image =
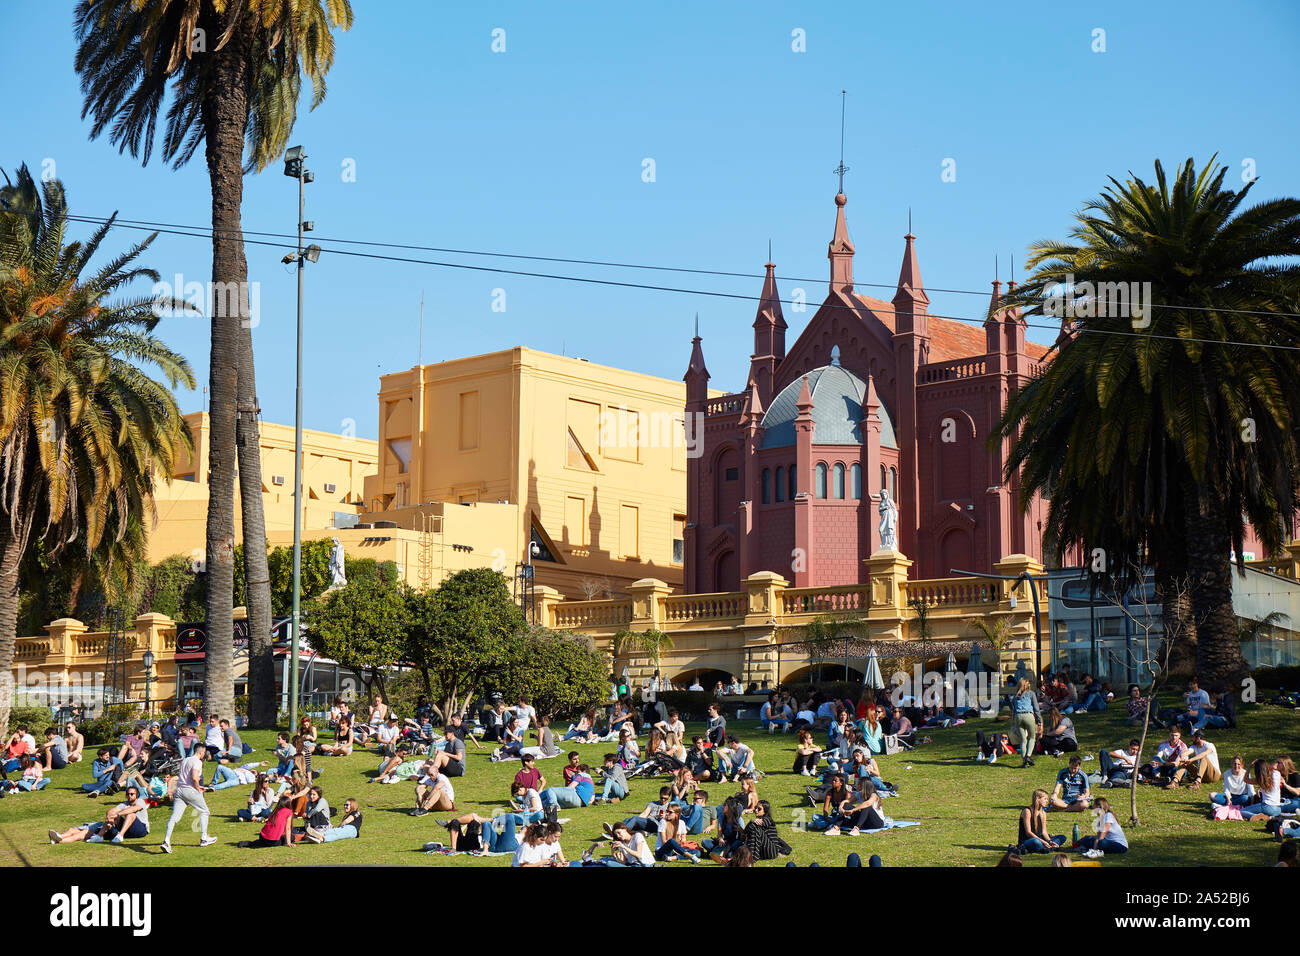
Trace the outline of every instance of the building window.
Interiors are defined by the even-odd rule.
[[[887,476],[886,467],[882,464],[880,467],[880,477],[879,488],[882,492],[887,490]]]
[[[620,511],[620,547],[624,558],[639,558],[639,507],[629,505],[622,505]]]
[[[775,501],[782,502],[785,497],[785,472],[784,468],[778,466],[775,471]]]
[[[854,500],[862,499],[861,466],[857,463],[853,463],[850,468],[850,475],[851,495]]]
[[[892,467],[889,470],[889,485],[891,498],[896,502],[899,500],[898,491],[898,473],[896,469]]]
[[[764,468],[761,473],[761,502],[765,505],[770,503],[770,494],[771,490],[770,485],[771,478],[770,469]]]
[[[738,467],[729,467],[725,469],[725,480],[729,482],[732,481],[737,481],[739,477]]]
[[[827,464],[819,462],[816,466],[815,473],[815,494],[817,498],[823,499],[827,497]]]
[[[684,560],[684,538],[685,516],[681,515],[674,515],[672,527],[672,560],[674,564],[682,564]]]
[[[479,391],[473,391],[459,394],[459,450],[472,450],[478,448],[479,432]]]
[[[584,498],[575,496],[566,497],[564,534],[566,543],[572,548],[578,548],[585,547],[587,543],[587,516]]]
[[[797,494],[797,468],[792,464],[787,471],[787,496],[789,500],[794,501]]]

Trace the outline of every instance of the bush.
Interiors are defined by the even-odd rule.
[[[656,698],[669,709],[677,709],[683,721],[701,721],[707,719],[707,705],[717,702],[726,709],[730,706],[726,702],[735,698],[716,698],[710,691],[659,691]]]
[[[1279,666],[1277,667],[1265,667],[1255,670],[1252,675],[1258,686],[1272,689],[1277,688],[1283,688],[1294,691],[1300,687],[1300,666]]]
[[[24,706],[11,708],[9,726],[11,733],[20,725],[26,726],[29,732],[40,742],[47,727],[54,725],[55,720],[48,707],[40,706]]]

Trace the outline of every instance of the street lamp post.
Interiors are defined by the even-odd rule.
[[[298,181],[298,210],[296,251],[284,257],[283,262],[297,264],[296,388],[295,393],[295,458],[292,581],[292,618],[291,623],[289,701],[290,727],[296,727],[298,722],[298,690],[299,650],[301,626],[300,603],[301,577],[301,531],[303,500],[302,489],[303,431],[302,382],[303,352],[303,290],[305,261],[317,261],[320,251],[318,246],[303,247],[303,233],[312,229],[313,225],[304,221],[305,184],[314,181],[314,175],[305,168],[304,161],[307,155],[300,145],[286,149],[284,174]]]
[[[151,675],[155,661],[155,656],[151,650],[146,650],[142,656],[142,663],[145,671],[146,709],[146,714],[151,716],[151,685],[155,678]]]

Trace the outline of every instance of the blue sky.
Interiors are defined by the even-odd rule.
[[[770,237],[782,296],[803,287],[814,304],[824,296],[840,131],[839,90],[848,89],[845,187],[859,289],[888,299],[897,274],[910,207],[926,287],[987,291],[995,254],[1022,262],[1028,242],[1064,236],[1073,212],[1115,176],[1218,153],[1238,185],[1243,161],[1254,160],[1260,197],[1300,194],[1300,131],[1291,101],[1300,79],[1300,5],[1283,0],[1223,5],[1203,2],[1058,4],[494,3],[453,5],[417,0],[353,0],[356,24],[340,38],[326,103],[301,117],[293,141],[304,144],[317,179],[307,190],[316,241],[339,238],[748,273],[734,278],[408,252],[399,255],[757,296]],[[697,310],[714,387],[741,388],[752,344],[753,301],[583,284],[328,255],[307,274],[306,426],[376,436],[378,376],[416,363],[420,297],[425,296],[424,362],[524,345],[677,379],[684,373]],[[73,59],[71,4],[7,0],[4,93],[9,104],[0,151],[3,168],[53,163],[76,213],[191,224],[211,221],[203,156],[177,172],[155,157],[147,167],[88,136]],[[264,420],[293,421],[294,275],[278,262],[286,249],[249,245],[250,278],[261,284],[261,320],[254,337]],[[284,233],[293,230],[297,191],[276,165],[245,182],[244,228]],[[165,276],[207,281],[211,256],[207,240],[160,235],[146,259]],[[194,364],[201,390],[180,396],[186,412],[202,408],[209,334],[205,319],[164,320],[160,333]],[[977,317],[985,298],[931,292],[933,313]],[[786,309],[792,339],[813,314]],[[124,231],[109,242],[117,250],[140,235]],[[505,30],[505,52],[491,50],[497,28]],[[1105,52],[1093,52],[1095,29],[1105,30]],[[646,158],[654,159],[655,182],[642,181]],[[496,289],[505,290],[505,312],[492,310]],[[955,161],[955,182],[941,180],[947,159]],[[806,52],[793,50],[795,30],[803,31]]]

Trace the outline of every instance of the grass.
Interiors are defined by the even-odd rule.
[[[508,866],[508,858],[427,855],[420,848],[427,840],[446,840],[446,832],[433,821],[452,814],[410,817],[414,784],[379,786],[366,782],[379,762],[372,750],[346,757],[315,760],[330,806],[339,807],[347,796],[359,798],[365,815],[362,838],[325,845],[302,844],[292,849],[240,850],[235,843],[256,837],[258,825],[239,822],[234,811],[245,805],[248,787],[237,787],[206,795],[217,845],[200,849],[192,809],[173,835],[173,855],[164,857],[159,848],[170,807],[151,810],[152,833],[145,840],[116,845],[50,845],[45,831],[101,818],[111,798],[87,799],[79,787],[90,778],[89,760],[53,774],[53,781],[43,792],[11,795],[0,802],[0,865],[135,866],[370,864],[437,866]],[[993,865],[1016,835],[1017,815],[1035,786],[1050,789],[1063,760],[1042,756],[1027,770],[1010,758],[991,767],[974,761],[974,727],[990,728],[990,721],[930,732],[934,741],[911,752],[878,758],[885,779],[899,786],[900,795],[885,802],[886,813],[896,819],[921,821],[921,827],[856,838],[795,831],[790,822],[809,808],[801,793],[808,779],[792,773],[793,735],[770,736],[733,722],[732,728],[756,749],[758,766],[768,773],[758,784],[759,796],[770,801],[783,837],[791,844],[797,864],[842,865],[848,852],[879,853],[887,866]],[[1206,785],[1199,791],[1138,788],[1141,827],[1125,827],[1132,849],[1126,856],[1105,858],[1106,866],[1265,866],[1275,861],[1278,844],[1258,823],[1208,821],[1208,795],[1216,785]],[[1235,753],[1247,759],[1279,755],[1295,744],[1300,712],[1269,706],[1242,707],[1240,727],[1211,734],[1225,765]],[[518,762],[494,764],[470,745],[468,775],[454,781],[458,811],[487,815],[505,803]],[[562,845],[569,860],[576,859],[599,834],[601,823],[636,814],[657,795],[660,781],[633,780],[631,797],[618,805],[569,810]],[[1134,733],[1124,724],[1122,707],[1076,718],[1081,754],[1124,744]],[[244,737],[258,752],[247,760],[266,759],[274,742],[274,732],[249,732]],[[1086,826],[1087,814],[1061,814],[1050,817],[1052,832],[1068,832],[1075,821]],[[1111,798],[1121,822],[1128,820],[1128,791],[1095,791]],[[576,746],[584,762],[597,766],[610,744]],[[550,781],[560,780],[563,757],[538,762]],[[708,785],[711,802],[720,803],[737,785]],[[1036,857],[1028,865],[1045,865],[1048,857]],[[1095,760],[1083,765],[1088,772],[1098,768]],[[1007,728],[1005,715],[993,727]]]

